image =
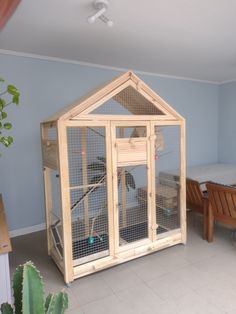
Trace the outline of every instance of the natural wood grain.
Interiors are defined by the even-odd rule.
[[[8,228],[6,220],[4,206],[2,196],[0,193],[0,254],[4,254],[10,252],[12,249],[9,234]]]
[[[187,208],[199,213],[203,215],[203,239],[206,239],[207,235],[207,217],[208,203],[208,199],[206,195],[205,197],[201,189],[199,182],[188,178],[186,180],[186,198]]]
[[[231,186],[226,186],[221,184],[211,183],[206,183],[209,200],[210,207],[209,205],[208,226],[208,241],[211,242],[213,241],[213,236],[214,220],[230,226],[236,229],[236,188]]]

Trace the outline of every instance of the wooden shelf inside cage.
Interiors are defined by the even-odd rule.
[[[161,184],[157,184],[156,187],[156,191],[155,195],[156,201],[156,206],[161,209],[168,215],[176,214],[177,213],[176,208],[178,204],[178,192],[176,188],[166,185]],[[147,203],[147,187],[143,187],[138,189],[138,192],[137,197],[140,204]]]

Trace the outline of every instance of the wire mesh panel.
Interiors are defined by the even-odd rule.
[[[138,192],[141,186],[147,186],[147,170],[146,165],[137,165],[135,166],[118,167],[118,190],[119,212],[119,242],[120,246],[143,239],[148,238],[148,221],[147,202],[143,202],[138,200]]]
[[[109,252],[107,194],[107,190],[106,186],[107,182],[106,161],[105,132],[105,128],[101,127],[82,127],[74,128],[68,128],[67,134],[68,142],[68,157],[69,167],[70,193],[72,224],[73,260],[77,260],[77,264],[82,264],[108,255]]]
[[[50,229],[52,242],[57,253],[60,259],[64,258],[63,257],[63,247],[62,226],[61,212],[60,191],[60,186],[59,175],[58,171],[52,170],[50,170],[51,191],[52,209],[50,215],[51,213],[50,224]]]
[[[155,147],[156,149],[154,159],[155,157],[156,171],[156,192],[155,196],[156,200],[156,217],[158,226],[157,231],[158,235],[175,229],[180,228],[180,205],[179,201],[180,197],[180,179],[179,158],[180,154],[179,149],[179,137],[180,135],[178,126],[165,126],[159,127],[155,126],[155,133],[161,135],[161,141],[155,143]],[[171,169],[175,169],[173,174]]]
[[[117,94],[111,99],[106,102],[98,108],[92,111],[91,114],[103,114],[126,115],[163,115],[164,113],[159,109],[151,102],[131,86],[129,86]]]
[[[121,127],[116,127],[116,138],[131,138],[146,137],[146,126],[133,126],[129,127],[119,126]]]

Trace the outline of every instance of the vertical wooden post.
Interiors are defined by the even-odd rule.
[[[85,127],[81,127],[81,136],[80,136],[82,152],[81,151],[82,157],[82,176],[84,188],[83,189],[83,190],[84,195],[87,191],[88,180],[87,167],[87,140],[86,135],[87,137],[87,131],[86,133],[87,128]],[[90,233],[89,228],[89,208],[88,197],[85,197],[83,201],[84,208],[84,212],[85,232],[85,236],[88,237],[89,237]]]
[[[111,155],[112,149],[111,133],[110,131],[111,127],[109,122],[105,128],[105,132],[106,154],[106,170],[107,182],[106,180],[107,188],[107,200],[108,222],[108,226],[109,248],[109,252],[110,256],[115,256],[115,244],[114,239],[115,239],[114,218],[114,212],[113,191],[113,178],[112,157],[112,153]]]
[[[114,247],[115,253],[117,253],[119,249],[119,214],[118,187],[117,166],[117,161],[116,140],[116,127],[115,123],[111,122],[111,144],[112,164],[112,169],[111,167],[112,173],[113,182],[112,186],[113,200],[114,221],[114,240],[113,238],[114,243]]]
[[[68,157],[67,136],[67,129],[64,121],[58,121],[57,125],[58,133],[58,149],[59,159],[60,181],[61,205],[62,232],[63,236],[63,249],[64,275],[64,279],[67,284],[73,281],[73,274],[72,251],[72,236],[70,200],[69,181]]]
[[[127,207],[126,190],[126,182],[125,169],[123,166],[121,169],[121,176],[120,180],[121,186],[122,206],[122,227],[126,227],[127,225],[127,210],[126,205]],[[119,131],[120,129],[120,137],[123,138],[124,138],[124,127],[120,126]]]
[[[185,245],[187,236],[186,229],[186,165],[185,138],[185,122],[183,119],[180,125],[180,176],[180,211],[181,211],[180,215],[181,233],[182,237],[182,241]]]
[[[155,157],[154,159],[155,153],[155,141],[156,137],[155,132],[155,124],[151,122],[150,123],[147,129],[148,147],[147,146],[148,160],[148,187],[147,192],[150,196],[149,201],[149,205],[148,209],[149,215],[149,222],[150,226],[149,235],[150,240],[155,241],[157,238],[157,227],[156,206],[156,172]]]
[[[51,175],[51,170],[43,165],[43,171],[44,189],[45,209],[46,224],[47,240],[47,245],[48,255],[52,254],[51,253],[52,243],[50,229],[51,225],[52,209],[52,193],[51,180],[50,173]],[[47,139],[48,135],[48,126],[44,126],[42,122],[41,127],[41,144],[43,148],[43,140]]]

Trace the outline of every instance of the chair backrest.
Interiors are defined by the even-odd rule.
[[[212,209],[212,211],[214,218],[215,219],[227,224],[232,225],[230,226],[236,227],[236,188],[231,186],[227,186],[215,183],[207,183],[206,185],[208,193],[209,202]]]
[[[204,209],[204,203],[206,200],[201,189],[200,184],[199,182],[188,178],[186,178],[186,204],[188,209],[191,209],[201,213],[203,213]]]

